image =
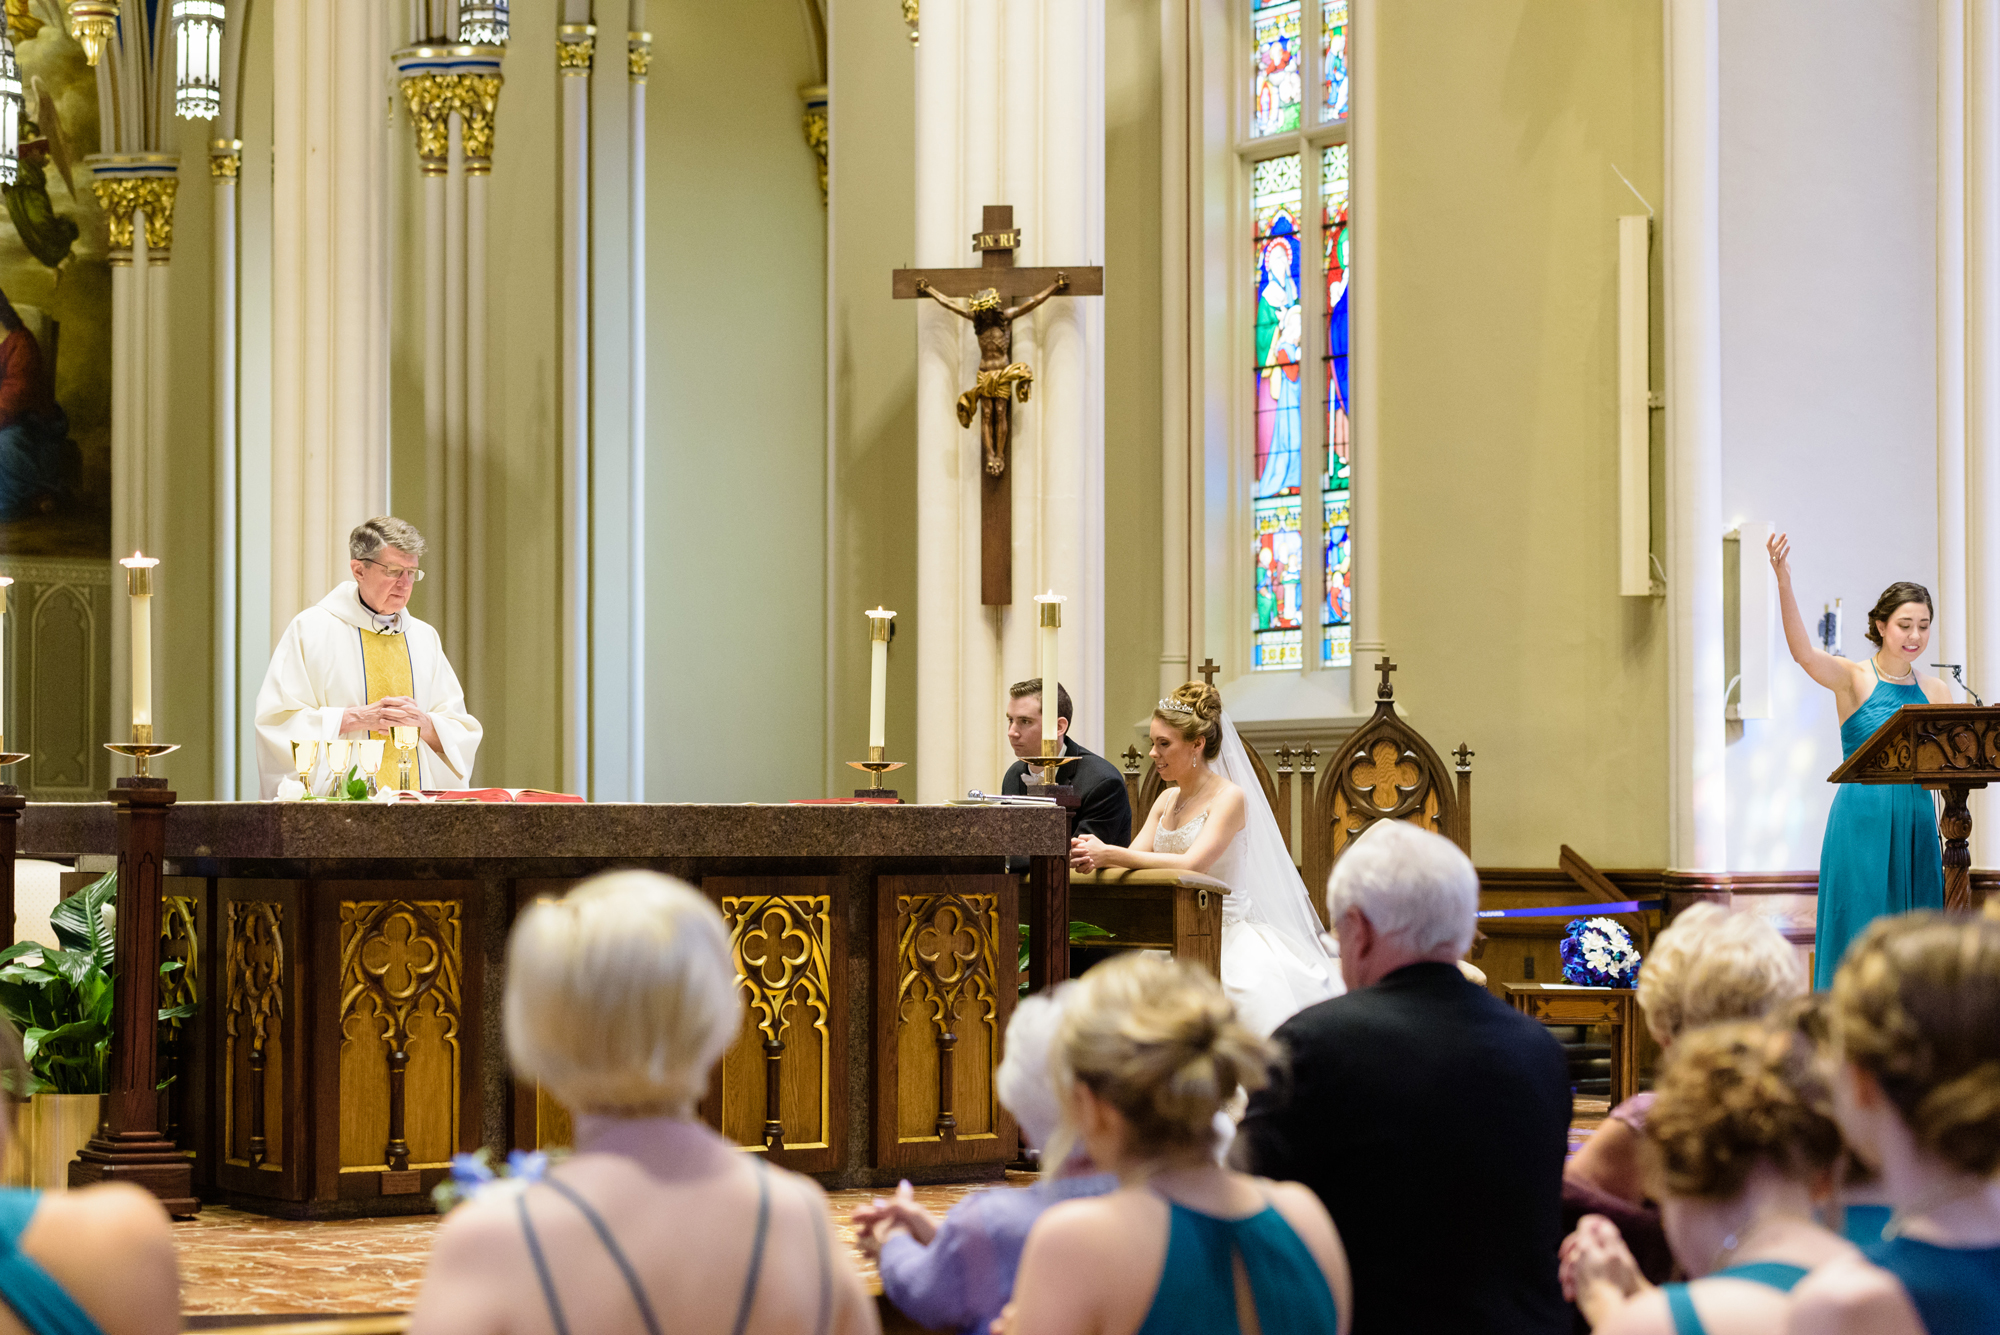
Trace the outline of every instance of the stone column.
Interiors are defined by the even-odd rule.
[[[127,153],[94,155],[84,160],[92,175],[92,188],[108,221],[112,272],[112,547],[118,555],[139,549],[157,553],[166,531],[167,266],[170,259],[178,158],[170,154]],[[128,629],[113,619],[112,694],[114,717],[118,717],[130,690]],[[155,612],[171,606],[171,586],[163,582]],[[156,709],[155,726],[168,727]]]
[[[977,349],[966,322],[930,302],[918,311],[918,680],[917,793],[926,802],[997,784],[1010,760],[999,724],[1008,683],[1035,674],[1035,595],[1049,588],[1066,595],[1061,676],[1074,700],[1078,741],[1100,750],[1108,727],[1103,715],[1103,314],[1098,299],[1057,298],[1015,325],[1013,355],[1036,372],[1033,400],[1014,407],[1012,445],[1015,603],[998,609],[980,605],[980,475],[978,438],[958,424],[954,401],[977,372]],[[917,52],[917,254],[919,267],[958,267],[976,263],[970,243],[985,204],[1011,204],[1024,241],[1016,260],[1022,266],[1102,264],[1104,252],[1103,0],[997,0],[980,6],[938,5],[927,11]]]
[[[628,675],[625,732],[628,738],[626,801],[645,801],[646,762],[647,609],[646,596],[647,508],[647,252],[646,85],[651,61],[651,34],[646,29],[646,0],[630,0],[627,39],[627,71],[630,84],[628,111],[628,245],[630,270],[628,411],[629,453],[628,541],[632,553],[627,594]]]
[[[238,566],[239,465],[237,447],[237,188],[241,165],[241,140],[222,138],[211,141],[209,162],[214,220],[213,255],[215,514],[214,706],[215,724],[214,793],[218,800],[234,799],[237,793],[238,697]]]
[[[594,60],[596,27],[588,21],[589,4],[566,0],[557,46],[561,89],[561,307],[562,597],[562,784],[567,791],[585,793],[590,777],[590,594],[589,571],[590,539],[590,77]]]
[[[1725,785],[1725,686],[1722,638],[1721,405],[1718,0],[1667,0],[1668,167],[1664,233],[1667,359],[1667,557],[1669,610],[1670,869],[1719,873],[1727,868]]]
[[[389,509],[387,139],[383,78],[392,46],[386,5],[284,5],[271,8],[275,95],[272,245],[272,630],[347,578],[347,533],[358,522]]]
[[[2000,0],[1960,0],[1962,122],[1954,129],[1963,153],[1960,167],[1962,266],[1956,349],[1940,340],[1940,366],[1950,349],[1963,357],[1957,366],[1962,396],[1962,501],[1966,681],[1990,703],[2000,699],[2000,124]],[[1973,864],[1992,866],[2000,836],[1992,823],[2000,806],[1991,796],[1974,797]],[[1950,484],[1942,466],[1937,480],[1941,491]],[[1949,32],[1941,23],[1941,48]],[[1941,169],[1940,192],[1949,182]],[[1946,136],[1940,125],[1941,151]]]

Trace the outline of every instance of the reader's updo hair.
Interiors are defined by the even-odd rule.
[[[1984,1177],[2000,1169],[2000,923],[1988,918],[1952,919],[1935,912],[1876,919],[1852,945],[1836,975],[1831,994],[1831,1034],[1840,1055],[1876,1080],[1922,1148],[1964,1173]]]
[[[1129,1156],[1136,1160],[1211,1147],[1216,1114],[1235,1097],[1238,1088],[1253,1092],[1266,1086],[1278,1049],[1242,1025],[1216,978],[1189,963],[1150,952],[1128,952],[1097,965],[1080,978],[1066,1001],[1050,1064],[1066,1114],[1042,1162],[1052,1169],[1066,1160],[1077,1135],[1069,1109],[1076,1081],[1118,1110],[1130,1128]]]
[[[1840,1160],[1844,1143],[1832,1115],[1830,1093],[1816,1066],[1812,1044],[1796,1017],[1719,1024],[1687,1032],[1669,1049],[1643,1130],[1647,1152],[1668,1195],[1723,1202],[1740,1195],[1757,1163],[1767,1162],[1790,1180],[1806,1182],[1833,1169]]]
[[[1935,612],[1931,596],[1924,586],[1910,581],[1898,581],[1885,590],[1869,613],[1866,637],[1880,648],[1885,642],[1878,626],[1892,617],[1898,608],[1909,603],[1921,603],[1934,618]]]
[[[1188,706],[1186,710],[1157,707],[1153,716],[1166,723],[1188,741],[1202,743],[1204,759],[1213,760],[1219,753],[1221,742],[1221,719],[1223,706],[1219,692],[1206,682],[1190,681],[1175,689],[1166,699]]]

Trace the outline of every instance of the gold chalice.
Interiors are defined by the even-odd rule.
[[[313,740],[292,742],[293,754],[296,776],[301,786],[310,791],[310,776],[315,766],[320,742]]]
[[[342,796],[349,765],[349,759],[353,744],[349,741],[336,739],[325,743],[327,764],[332,776],[329,796]]]
[[[415,791],[413,775],[415,752],[419,737],[419,729],[412,725],[396,725],[391,729],[393,741],[398,751],[398,788],[403,791]]]

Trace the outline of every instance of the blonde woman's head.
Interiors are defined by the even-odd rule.
[[[1712,904],[1698,904],[1684,911],[1656,939],[1641,965],[1636,996],[1654,1039],[1665,1046],[1686,1030],[1724,1021],[1757,1019],[1807,992],[1807,980],[1797,951],[1762,915],[1731,914]]]
[[[726,928],[716,908],[684,882],[653,872],[632,870],[593,876],[561,899],[541,899],[520,916],[510,940],[504,1006],[508,1050],[517,1075],[543,1083],[571,1112],[616,1116],[687,1115],[703,1093],[713,1066],[733,1042],[743,1022]]]
[[[1056,1087],[1064,1096],[1063,1118],[1044,1163],[1061,1164],[1079,1136],[1077,1086],[1117,1113],[1125,1128],[1118,1158],[1131,1165],[1212,1151],[1215,1115],[1242,1089],[1253,1092],[1266,1084],[1277,1049],[1240,1024],[1217,979],[1195,966],[1151,952],[1133,952],[1114,957],[1085,973],[1066,1000],[1051,1059]]]
[[[1839,1055],[1874,1080],[1921,1150],[1966,1174],[1988,1177],[2000,1169],[2000,923],[1988,918],[1953,919],[1937,913],[1915,913],[1875,920],[1851,946],[1836,975],[1831,994],[1831,1039]]]

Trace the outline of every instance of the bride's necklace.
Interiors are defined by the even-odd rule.
[[[1885,681],[1901,684],[1912,682],[1915,678],[1914,666],[1907,672],[1899,676],[1884,672],[1881,665],[1878,652],[1873,661],[1877,672]]]
[[[1204,771],[1204,783],[1200,789],[1191,791],[1184,783],[1180,786],[1175,805],[1175,819],[1181,818],[1191,806],[1196,804],[1195,799],[1198,797],[1205,801],[1214,784],[1207,781],[1214,777],[1213,771]],[[1182,828],[1178,825],[1173,828]]]

